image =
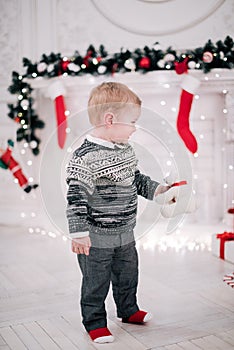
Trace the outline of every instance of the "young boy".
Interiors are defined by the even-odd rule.
[[[141,101],[138,96],[123,84],[112,82],[103,83],[92,90],[88,103],[88,110],[90,121],[94,128],[91,134],[87,136],[82,145],[75,151],[67,169],[67,182],[69,186],[67,196],[67,215],[70,233],[72,240],[72,251],[77,254],[78,260],[83,276],[81,298],[81,307],[84,326],[93,341],[99,343],[112,342],[114,338],[107,327],[105,300],[109,290],[110,282],[112,283],[113,295],[117,310],[117,315],[124,322],[141,324],[151,319],[151,314],[139,309],[136,298],[138,279],[138,260],[133,231],[136,223],[137,203],[137,196],[140,195],[148,199],[153,200],[155,196],[168,190],[170,186],[163,186],[149,177],[140,173],[137,167],[137,160],[133,148],[128,142],[131,135],[136,129],[135,124],[140,115],[141,107]]]

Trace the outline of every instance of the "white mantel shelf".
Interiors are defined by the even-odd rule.
[[[98,84],[104,81],[115,81],[124,83],[133,88],[136,86],[141,89],[146,89],[148,93],[162,93],[162,88],[164,93],[170,93],[171,89],[167,89],[163,84],[170,84],[170,87],[178,87],[184,75],[179,75],[174,71],[154,71],[143,74],[138,72],[124,73],[117,73],[113,75],[103,75],[95,76],[88,74],[81,76],[64,76],[49,78],[38,77],[33,79],[27,79],[26,81],[30,84],[33,89],[42,89],[42,91],[48,87],[54,80],[61,80],[66,88],[89,88]],[[234,70],[224,69],[214,69],[210,72],[205,74],[203,71],[195,70],[189,70],[188,74],[192,75],[201,81],[201,85],[199,89],[202,89],[202,92],[222,92],[223,89],[234,89]]]

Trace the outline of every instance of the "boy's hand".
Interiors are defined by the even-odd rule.
[[[156,187],[155,196],[156,196],[165,192],[169,190],[171,187],[170,185],[158,185],[157,189]]]
[[[89,255],[89,251],[91,246],[91,241],[89,236],[85,237],[79,238],[74,238],[72,241],[72,251],[77,254],[84,254],[88,256]]]

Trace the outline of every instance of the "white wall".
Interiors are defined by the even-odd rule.
[[[0,99],[0,111],[2,115],[0,129],[0,147],[4,148],[7,138],[14,138],[16,126],[7,116],[7,102],[14,101],[15,97],[7,93],[12,70],[22,71],[21,58],[25,56],[34,60],[38,60],[42,53],[59,52],[69,55],[77,49],[83,54],[89,45],[93,44],[97,47],[103,43],[109,53],[117,51],[122,47],[133,48],[151,45],[156,41],[160,42],[163,48],[170,46],[176,49],[184,49],[203,46],[208,39],[215,41],[222,40],[228,35],[234,37],[234,1],[230,0],[222,1],[211,0],[206,2],[206,6],[202,6],[203,1],[174,1],[163,4],[164,13],[156,9],[159,4],[150,4],[155,11],[155,25],[151,18],[150,25],[153,32],[158,33],[167,19],[170,33],[150,35],[139,34],[141,30],[145,31],[146,25],[149,21],[148,10],[149,5],[139,0],[118,1],[110,0],[106,1],[112,6],[106,8],[106,13],[112,16],[112,10],[118,3],[118,14],[116,18],[123,27],[122,17],[134,18],[134,6],[138,16],[141,11],[142,16],[136,21],[130,21],[133,29],[137,34],[113,24],[97,10],[92,0],[13,0],[5,1],[1,0],[0,39],[1,54],[0,59],[0,85],[2,93]],[[223,134],[218,132],[219,145],[214,144],[218,140],[213,137],[217,132],[217,125],[224,123],[222,111],[225,97],[217,90],[214,95],[210,91],[209,106],[204,96],[196,106],[196,115],[192,115],[192,125],[195,132],[206,134],[206,141],[199,140],[208,146],[203,148],[206,160],[201,167],[198,162],[196,166],[203,168],[201,173],[203,177],[202,188],[206,189],[211,181],[211,173],[222,164],[215,164],[216,151],[224,139]],[[7,223],[22,223],[21,212],[25,213],[27,221],[36,222],[33,213],[38,211],[38,194],[26,194],[14,183],[10,173],[0,169],[0,222]],[[165,115],[172,124],[176,116],[167,110],[160,110],[160,100],[164,96],[156,93],[157,97],[144,93],[139,84],[139,91],[147,107],[155,108]],[[216,205],[213,203],[203,219],[207,221],[221,218],[225,205],[225,195],[219,191],[215,196]],[[21,157],[20,148],[16,146],[15,154],[22,164],[27,175],[32,176],[38,181],[38,165],[40,157],[32,158],[30,154],[27,156],[33,159],[34,166],[27,166],[27,157]],[[44,146],[53,124],[52,107],[47,100],[47,114],[41,115],[47,124],[47,129],[40,133]],[[74,97],[74,93],[79,95],[79,89],[75,87],[68,103],[78,109],[84,104],[83,95]],[[181,19],[181,13],[189,19],[198,21],[196,25],[189,27],[189,21],[185,24]],[[170,104],[178,104],[179,90],[173,91],[173,96],[170,100]],[[39,113],[45,105],[45,101],[42,96],[37,102]],[[206,123],[201,123],[200,114],[204,112],[204,107],[208,117]],[[176,31],[182,24],[188,27],[181,31]],[[218,207],[218,215],[214,214],[213,207]],[[178,3],[175,11],[170,3]],[[214,187],[209,186],[209,193],[214,192]],[[145,13],[139,7],[139,3],[145,8]],[[206,196],[206,206],[209,206],[209,198]],[[93,84],[88,83],[86,87],[88,94],[88,89]],[[196,2],[197,10],[191,10]],[[218,175],[219,183],[224,175]],[[203,15],[207,17],[199,22]],[[216,7],[216,11],[210,13]],[[232,156],[230,151],[230,163]],[[219,203],[223,203],[222,209]]]

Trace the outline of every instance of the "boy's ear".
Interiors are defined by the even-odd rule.
[[[104,119],[105,125],[110,126],[113,124],[114,115],[111,113],[109,112],[105,114]]]

